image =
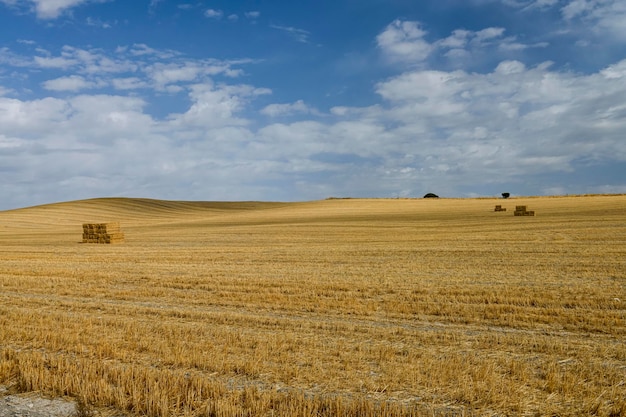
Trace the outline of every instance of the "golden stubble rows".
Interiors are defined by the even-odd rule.
[[[0,382],[15,388],[83,398],[89,404],[144,415],[377,415],[490,414],[626,415],[626,196],[591,196],[563,198],[424,200],[332,200],[292,204],[246,203],[225,205],[125,200],[92,200],[0,213]],[[82,222],[121,221],[127,242],[116,246],[79,244]],[[538,216],[523,218],[493,211],[494,204],[526,204]]]

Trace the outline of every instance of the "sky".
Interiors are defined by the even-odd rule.
[[[306,201],[335,197],[418,198],[429,192],[445,197],[557,195],[596,193],[626,193],[626,0],[318,0],[314,1],[258,0],[0,0],[0,210],[97,197],[137,197],[176,200],[225,201]]]

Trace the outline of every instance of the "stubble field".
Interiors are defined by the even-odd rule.
[[[0,383],[14,392],[39,391],[49,396],[73,396],[91,410],[151,416],[357,416],[482,415],[626,415],[626,195],[497,199],[342,199],[295,203],[202,203],[125,199],[98,199],[64,203],[0,212]],[[127,241],[117,245],[81,244],[82,223],[119,221]],[[527,205],[536,217],[513,217],[515,205]],[[494,213],[496,203],[508,210]]]

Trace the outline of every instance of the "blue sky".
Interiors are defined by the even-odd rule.
[[[347,0],[299,2],[287,1],[53,0],[0,0],[0,210],[92,197],[119,196],[183,200],[253,200],[298,201],[337,197],[420,197],[430,191],[446,197],[498,196],[503,192],[519,195],[626,193],[626,1],[620,0]]]

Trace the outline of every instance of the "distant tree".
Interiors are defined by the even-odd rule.
[[[510,197],[510,193],[506,192],[504,193],[502,193],[502,197],[505,199],[509,198]]]
[[[439,196],[433,193],[426,193],[428,194],[424,195],[424,198],[439,198]]]

